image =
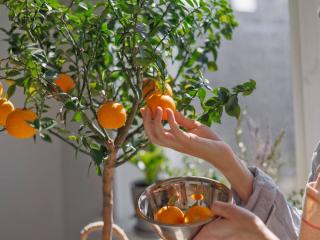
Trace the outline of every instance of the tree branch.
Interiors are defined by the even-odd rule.
[[[174,79],[173,80],[174,84],[176,81],[179,77],[183,69],[188,57],[189,53],[187,50],[186,53],[184,56],[183,61],[182,61],[180,66]]]
[[[78,146],[65,138],[56,132],[51,129],[47,131],[50,132],[50,133],[58,138],[72,147],[76,150],[86,155],[90,156],[90,153],[82,149]]]
[[[192,14],[194,13],[202,7],[198,7],[194,9],[188,14],[183,18],[174,26],[164,35],[160,41],[156,46],[154,50],[155,52],[157,49],[163,42],[175,29],[179,27],[184,20]]]
[[[137,152],[143,149],[149,145],[150,143],[148,139],[147,141],[139,146],[137,146],[135,150],[128,155],[127,154],[129,153],[125,153],[120,156],[119,156],[118,160],[116,164],[116,167],[118,167],[127,162],[135,155],[137,154]],[[123,159],[125,160],[122,160]]]
[[[139,99],[135,99],[134,104],[133,102],[132,110],[128,118],[124,127],[120,129],[120,130],[115,140],[115,144],[116,148],[119,148],[123,143],[127,137],[128,133],[129,130],[132,124],[136,114],[139,104]]]

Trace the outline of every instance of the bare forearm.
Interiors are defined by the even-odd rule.
[[[251,172],[249,170],[239,159],[235,159],[234,166],[230,167],[231,168],[224,172],[224,174],[228,180],[231,184],[232,188],[236,191],[243,202],[246,203],[249,199],[253,191],[253,176]]]
[[[211,155],[212,157],[208,159],[210,163],[217,167],[228,180],[231,184],[232,188],[237,192],[242,201],[246,203],[250,197],[252,193],[253,189],[253,175],[245,165],[238,159],[229,146],[225,145],[226,146],[221,146],[220,155],[219,153],[220,158],[215,157],[218,155]]]

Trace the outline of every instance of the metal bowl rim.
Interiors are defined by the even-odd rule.
[[[142,195],[149,190],[150,192],[150,189],[157,188],[161,186],[165,183],[166,184],[173,182],[187,181],[202,180],[205,182],[209,183],[213,183],[218,185],[224,189],[228,193],[229,199],[226,203],[232,203],[233,199],[231,190],[228,187],[221,183],[215,180],[209,178],[203,177],[189,176],[185,176],[187,177],[180,177],[170,178],[165,180],[161,180],[151,185],[144,190],[139,197],[136,202],[135,206],[137,215],[144,220],[152,224],[153,224],[165,227],[183,228],[192,227],[197,227],[208,223],[212,221],[217,219],[217,217],[215,216],[207,220],[189,224],[168,224],[160,223],[152,219],[145,216],[139,208],[139,202]]]

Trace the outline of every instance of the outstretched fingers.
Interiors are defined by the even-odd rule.
[[[155,138],[157,139],[158,144],[165,146],[170,146],[173,144],[174,136],[169,132],[165,130],[162,123],[162,119],[163,111],[161,107],[158,107],[156,110],[156,114],[154,119],[153,122],[154,129],[153,130],[155,134]]]
[[[174,114],[176,122],[181,126],[188,130],[188,131],[200,126],[201,126],[201,123],[198,122],[194,120],[187,118],[182,114],[180,112],[176,111]]]
[[[172,110],[170,109],[166,109],[168,116],[168,121],[172,134],[175,135],[178,140],[182,142],[190,141],[190,136],[186,133],[184,131],[180,130],[179,126],[175,119],[175,116]]]
[[[151,112],[149,108],[148,107],[146,108],[142,108],[141,111],[142,116],[143,120],[144,127],[146,134],[147,135],[151,142],[155,143],[156,139],[155,135],[153,131],[154,128],[153,123]]]

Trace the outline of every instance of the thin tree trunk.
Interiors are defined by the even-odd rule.
[[[117,155],[117,150],[114,149],[109,156],[104,165],[103,174],[103,221],[104,223],[102,235],[102,240],[112,240],[112,236],[113,216],[113,180]]]

